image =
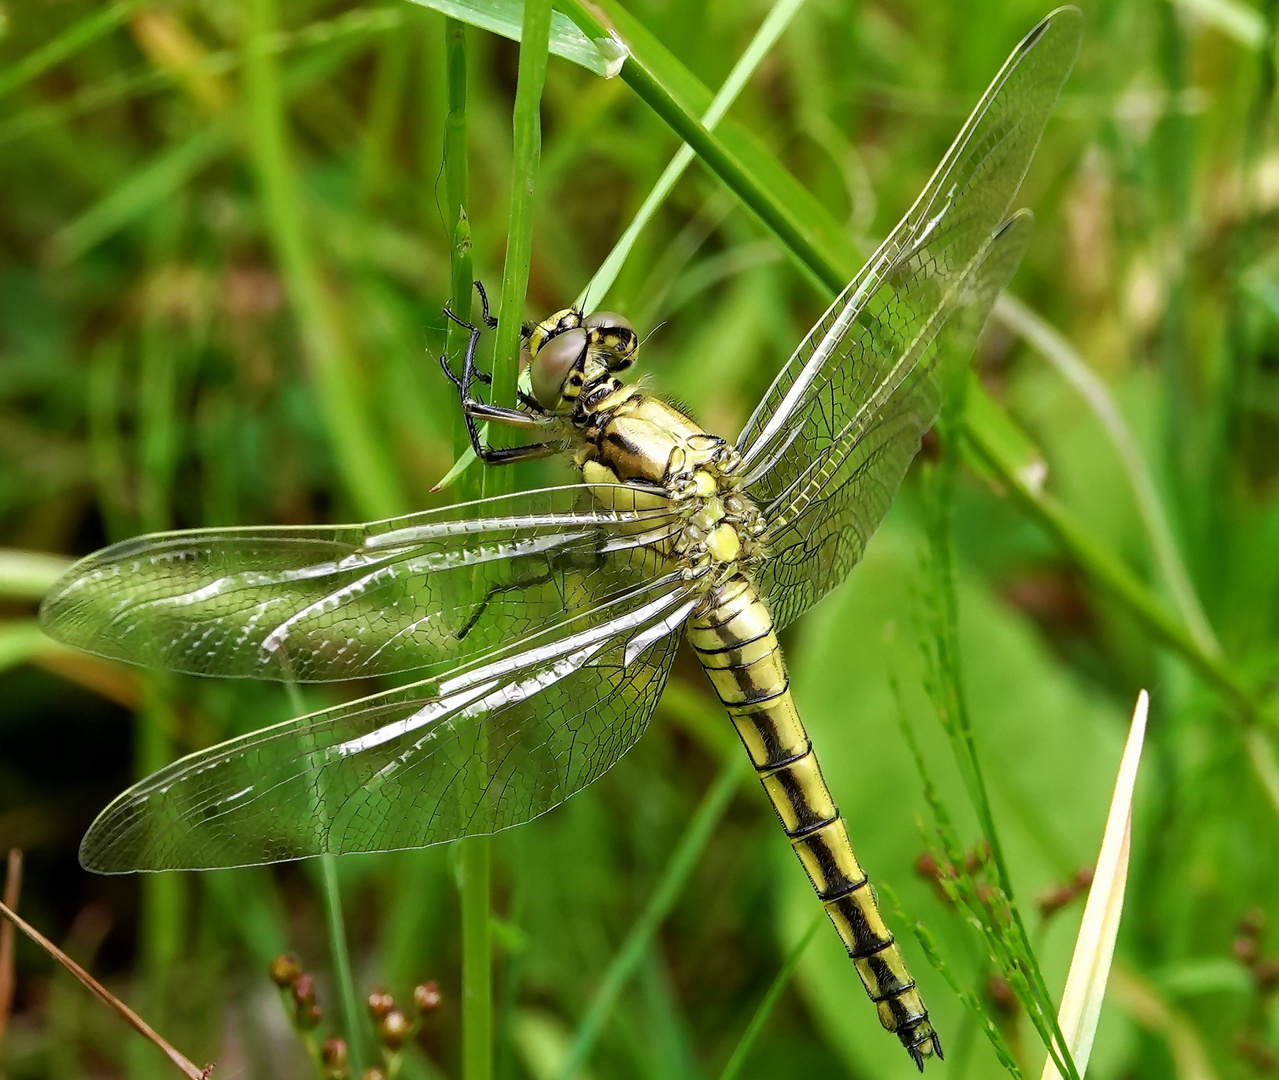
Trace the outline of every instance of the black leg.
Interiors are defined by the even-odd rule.
[[[496,329],[498,325],[498,320],[490,315],[489,306],[487,295],[482,283],[476,280],[474,285],[480,296],[482,304],[482,318],[484,323],[491,329]]]
[[[461,375],[455,375],[446,355],[441,357],[441,367],[458,392],[469,441],[477,457],[486,464],[508,464],[517,461],[552,456],[564,450],[563,444],[541,442],[511,448],[488,448],[482,442],[476,422],[476,418],[526,429],[540,429],[540,423],[526,412],[486,404],[472,394],[472,384],[477,379],[486,384],[491,384],[491,377],[476,369],[476,353],[482,330],[460,319],[446,306],[443,312],[449,320],[469,333]],[[480,282],[475,282],[482,301],[482,317],[486,325],[493,327],[498,323],[489,314],[487,296]]]

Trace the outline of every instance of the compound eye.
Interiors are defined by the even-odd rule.
[[[587,341],[586,329],[578,328],[566,331],[550,339],[538,350],[532,361],[531,376],[531,385],[535,398],[544,408],[554,411],[563,400],[565,383],[585,352]]]
[[[603,311],[597,311],[583,319],[582,325],[589,329],[599,329],[605,331],[616,331],[622,334],[634,334],[634,329],[628,319],[618,313]]]

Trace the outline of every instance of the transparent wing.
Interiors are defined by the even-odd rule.
[[[950,316],[962,307],[977,314],[975,292],[984,293],[1008,255],[991,260],[978,290],[971,287],[1024,176],[1051,111],[1078,50],[1082,20],[1077,8],[1062,8],[1045,18],[1016,48],[979,103],[915,204],[786,363],[738,438],[744,487],[764,510],[776,534],[791,530],[808,514],[825,521],[827,529],[847,529],[864,540],[878,524],[922,431],[933,421],[937,405],[935,365],[943,351],[935,345]],[[859,543],[850,543],[841,550],[839,563],[824,564],[798,554],[787,578],[792,588],[802,587],[807,599],[784,604],[792,618],[839,580],[860,552]],[[998,245],[1010,253],[1025,225],[1018,225]],[[982,323],[973,315],[963,332],[969,343]],[[835,500],[822,511],[813,502]]]
[[[332,854],[418,847],[501,830],[544,813],[605,773],[640,737],[661,693],[675,653],[679,628],[697,602],[693,585],[673,573],[639,587],[623,598],[569,615],[562,624],[510,647],[503,656],[399,689],[288,721],[187,757],[141,782],[117,798],[94,822],[80,847],[83,865],[98,872],[229,867]]]
[[[365,525],[303,528],[256,528],[191,531],[144,536],[113,545],[77,563],[46,597],[40,612],[46,631],[66,643],[115,659],[196,674],[310,681],[345,679],[416,670],[442,672],[561,623],[568,611],[608,602],[657,572],[660,561],[647,547],[677,529],[680,517],[669,509],[623,512],[604,509],[582,484],[527,492]]]
[[[832,441],[830,449],[801,471],[770,513],[765,541],[770,556],[755,575],[759,589],[769,602],[776,623],[785,626],[843,580],[862,556],[866,545],[889,506],[926,432],[938,415],[944,387],[938,364],[913,364],[911,374],[895,388],[867,425]],[[928,346],[940,356],[965,361],[994,301],[1015,270],[1029,238],[1033,218],[1026,211],[1012,217],[991,240],[980,261],[943,309],[950,319]]]

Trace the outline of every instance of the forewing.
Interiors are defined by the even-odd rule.
[[[658,560],[645,547],[678,527],[678,515],[667,509],[627,512],[605,509],[583,485],[526,492],[365,525],[205,530],[149,535],[116,544],[78,562],[47,596],[40,612],[46,631],[64,642],[114,659],[201,675],[320,681],[381,675],[419,669],[436,674],[557,625],[570,609],[606,603],[656,571]]]
[[[985,94],[913,207],[800,345],[739,435],[743,484],[771,521],[768,544],[780,561],[763,575],[774,579],[770,591],[798,590],[790,599],[773,595],[775,617],[784,624],[844,577],[884,514],[923,432],[934,420],[939,400],[938,356],[958,356],[977,334],[995,294],[1011,272],[1024,241],[1025,222],[998,233],[1078,50],[1082,19],[1077,9],[1064,7],[1047,17],[1019,44]],[[937,339],[953,313],[965,310],[962,328],[948,330],[944,349]],[[795,548],[805,524],[816,530],[805,545],[821,557]]]
[[[93,823],[80,848],[84,866],[103,873],[238,866],[333,854],[421,847],[465,836],[491,833],[537,817],[601,776],[633,745],[645,728],[666,681],[678,640],[678,630],[697,601],[693,585],[674,572],[602,607],[573,616],[553,631],[535,635],[491,661],[277,725],[192,755],[142,781],[115,800]]]
[[[994,235],[970,275],[956,289],[942,311],[948,320],[928,346],[944,363],[911,363],[909,375],[893,389],[867,426],[850,428],[796,474],[790,487],[764,508],[769,525],[764,540],[769,555],[755,575],[760,591],[769,600],[775,623],[786,626],[846,577],[884,516],[927,429],[933,424],[941,405],[946,358],[965,361],[996,297],[1013,273],[1029,238],[1033,218],[1025,211],[1013,217]],[[884,329],[872,339],[885,342],[892,336]],[[891,323],[891,309],[881,317]]]

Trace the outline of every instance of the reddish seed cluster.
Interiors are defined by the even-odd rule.
[[[1232,944],[1232,952],[1237,961],[1248,971],[1259,995],[1264,999],[1270,998],[1279,987],[1279,955],[1265,955],[1264,945],[1266,918],[1263,912],[1255,910],[1244,915],[1238,924],[1237,935]],[[1249,1062],[1258,1075],[1272,1075],[1279,1067],[1279,1054],[1271,1043],[1264,1030],[1250,1029],[1239,1033],[1235,1044],[1238,1054]]]
[[[1263,912],[1258,910],[1247,913],[1240,921],[1237,936],[1232,946],[1232,951],[1236,959],[1247,968],[1259,992],[1264,995],[1271,995],[1279,986],[1279,955],[1265,956],[1263,952],[1263,941],[1265,933],[1265,917]]]
[[[342,1038],[330,1035],[316,1048],[313,1034],[323,1018],[316,996],[314,981],[294,956],[279,956],[269,965],[268,975],[285,997],[295,1026],[313,1056],[318,1055],[324,1080],[351,1080],[348,1045]],[[366,1003],[384,1058],[383,1065],[365,1069],[361,1080],[393,1080],[400,1063],[399,1052],[417,1034],[423,1018],[440,1006],[441,996],[437,983],[430,981],[413,988],[411,1016],[398,1008],[392,996],[384,990],[376,990],[368,996]]]
[[[999,1016],[1010,1019],[1018,1015],[1020,1004],[1010,984],[999,974],[989,974],[986,981],[986,996],[994,1010]]]
[[[923,853],[915,862],[916,875],[935,884],[939,896],[945,903],[950,903],[950,895],[946,887],[948,883],[959,882],[961,874],[953,863],[940,864],[929,853]],[[1011,921],[1011,914],[1003,894],[996,886],[984,881],[976,881],[974,891],[975,897],[993,921],[1006,923]],[[987,870],[992,859],[989,846],[983,840],[963,855],[963,875],[973,879]]]
[[[1069,881],[1054,885],[1039,895],[1036,901],[1041,917],[1047,920],[1079,897],[1085,895],[1091,887],[1094,877],[1094,867],[1084,866],[1078,869]]]

